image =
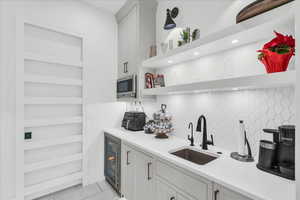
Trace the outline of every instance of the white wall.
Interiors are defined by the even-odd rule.
[[[4,76],[1,69],[1,81],[10,86],[0,90],[1,100],[5,100],[10,103],[1,108],[1,116],[5,116],[8,121],[8,126],[4,133],[5,140],[4,163],[1,159],[1,167],[4,167],[4,175],[0,178],[6,182],[3,189],[6,193],[2,199],[8,200],[14,197],[15,193],[15,128],[15,26],[16,16],[23,14],[25,18],[28,18],[41,24],[45,23],[55,27],[63,28],[72,32],[82,33],[85,37],[85,46],[84,53],[86,64],[87,81],[83,84],[87,87],[87,119],[91,121],[101,121],[101,123],[88,124],[87,130],[88,141],[93,141],[101,128],[102,125],[106,125],[106,121],[113,126],[119,119],[112,114],[108,118],[105,112],[110,112],[110,107],[115,108],[113,104],[106,103],[115,101],[115,83],[117,72],[117,25],[113,14],[102,10],[91,7],[79,1],[75,1],[67,0],[63,1],[55,0],[35,0],[29,1],[25,0],[11,1],[0,1],[1,13],[1,33],[4,33],[4,43],[1,42],[1,47],[6,50],[0,52],[1,56],[5,56],[4,65],[7,72]],[[104,177],[100,171],[104,170],[99,166],[99,161],[102,157],[101,146],[97,146],[96,142],[88,142],[88,150],[89,154],[88,168],[94,171],[88,172],[88,182],[91,183]],[[105,106],[105,110],[101,109]]]
[[[248,90],[241,91],[223,92],[215,92],[199,94],[162,96],[158,98],[157,104],[165,103],[168,104],[169,111],[174,115],[175,134],[185,139],[188,133],[187,126],[190,121],[196,123],[198,118],[202,114],[206,114],[208,121],[208,132],[214,134],[216,145],[231,151],[237,150],[238,119],[246,120],[245,121],[252,146],[255,156],[258,151],[258,143],[262,135],[262,128],[275,128],[282,124],[295,124],[296,120],[295,115],[295,101],[294,103],[295,92],[293,88],[284,88],[280,89]],[[257,59],[257,51],[266,41],[259,41],[259,42],[217,54],[208,56],[189,62],[163,69],[157,72],[165,74],[166,84],[171,85],[190,82],[198,80],[209,80],[266,73],[264,67]],[[179,17],[175,20],[179,28],[191,27],[192,29],[196,28],[200,28],[202,36],[235,24],[236,16],[240,10],[251,2],[251,0],[245,1],[240,0],[226,1],[167,1],[168,0],[159,2],[157,14],[157,43],[166,42],[171,38],[175,39],[179,37],[172,31],[166,31],[162,29],[165,22],[166,9],[178,6],[180,9]],[[279,32],[294,34],[294,27],[289,25],[280,28]],[[295,69],[294,60],[292,60],[288,70]],[[272,30],[270,30],[270,39],[273,38]],[[198,133],[198,138],[202,135]]]
[[[1,177],[4,177],[4,167],[2,163],[4,163],[4,138],[4,131],[5,119],[4,114],[2,111],[4,107],[4,96],[3,92],[0,92],[0,197],[1,200],[4,199],[4,192],[3,188],[4,184],[4,179]],[[4,59],[4,58],[1,52],[5,51],[4,50],[4,45],[0,45],[0,91],[3,91],[5,82],[4,80],[5,76]],[[3,22],[3,10],[1,6],[0,7],[0,44],[3,44],[4,40],[3,35],[2,20]]]

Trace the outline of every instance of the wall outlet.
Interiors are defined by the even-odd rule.
[[[25,140],[31,140],[32,138],[32,132],[25,132],[24,137]]]

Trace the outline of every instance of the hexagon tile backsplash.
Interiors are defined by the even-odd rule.
[[[271,135],[264,134],[262,128],[276,128],[283,124],[295,124],[295,92],[293,87],[285,87],[287,88],[245,90],[224,92],[216,92],[196,94],[186,95],[180,95],[164,96],[158,97],[158,104],[164,103],[168,105],[168,111],[174,115],[175,134],[181,137],[186,138],[189,132],[187,128],[188,123],[193,122],[195,126],[198,118],[202,113],[207,117],[208,129],[208,133],[214,135],[215,139],[215,144],[220,147],[232,151],[237,151],[237,136],[239,132],[238,120],[244,120],[246,127],[250,143],[255,156],[257,156],[258,152],[259,141],[261,138],[266,139],[272,139]],[[200,144],[202,134],[196,132],[197,144]]]

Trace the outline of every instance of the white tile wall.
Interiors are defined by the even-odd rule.
[[[203,114],[207,117],[208,127],[208,133],[215,135],[215,144],[220,147],[233,151],[237,151],[237,136],[239,129],[238,120],[244,120],[254,154],[257,155],[258,151],[258,146],[260,138],[271,139],[268,135],[262,133],[262,128],[275,128],[283,124],[295,124],[295,104],[294,100],[295,92],[291,86],[286,88],[252,90],[247,90],[209,93],[205,93],[186,95],[180,95],[162,96],[158,98],[158,104],[164,103],[168,105],[168,109],[174,116],[175,134],[181,137],[186,138],[189,132],[187,128],[189,122],[195,123],[195,128],[199,116]],[[199,144],[203,134],[196,132],[197,144]]]

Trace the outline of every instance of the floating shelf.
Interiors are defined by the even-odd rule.
[[[34,171],[40,170],[43,169],[57,166],[65,164],[82,160],[83,156],[82,154],[77,154],[75,155],[67,156],[62,158],[54,159],[46,161],[39,162],[31,164],[25,165],[25,168],[24,173],[28,173]]]
[[[77,173],[75,173],[59,178],[48,181],[34,185],[26,187],[25,186],[25,190],[24,195],[26,196],[41,192],[46,191],[44,190],[49,190],[49,188],[60,187],[58,186],[68,185],[72,183],[76,184],[77,183],[81,183],[81,180],[83,176],[83,173],[81,172]]]
[[[265,74],[250,76],[231,78],[216,80],[202,81],[190,83],[171,86],[161,88],[145,89],[143,91],[143,95],[147,96],[148,95],[164,95],[177,94],[194,93],[198,93],[210,91],[221,91],[232,90],[249,89],[266,88],[279,87],[290,86],[295,85],[296,81],[296,71],[288,71],[284,72],[269,74]]]
[[[77,61],[69,60],[61,58],[47,56],[35,54],[29,53],[25,53],[24,58],[25,60],[29,60],[34,61],[47,63],[54,64],[58,64],[68,66],[77,67],[82,68],[83,66],[83,65],[82,61]]]
[[[30,74],[26,74],[24,77],[24,82],[33,83],[49,84],[64,85],[78,86],[82,86],[82,81],[80,80],[72,79],[60,78],[49,76],[43,76]]]
[[[27,105],[66,105],[64,104],[71,105],[81,105],[82,103],[82,98],[67,98],[59,97],[61,98],[45,97],[25,97],[24,104]]]
[[[144,61],[142,65],[145,68],[157,68],[157,69],[181,63],[197,59],[201,57],[222,52],[228,50],[252,43],[268,39],[274,38],[273,30],[277,30],[284,26],[294,27],[294,23],[293,4],[291,3],[271,11],[262,15],[260,15],[244,22],[232,26],[218,32],[213,33],[209,35],[203,37],[196,41],[190,43],[178,48],[176,48],[166,53],[166,54],[157,56]],[[275,16],[281,16],[279,17],[273,17]]]
[[[80,142],[82,142],[82,136],[80,135],[76,135],[74,136],[64,137],[64,138],[52,140],[51,139],[47,140],[36,141],[26,142],[24,144],[24,150],[30,150],[44,148],[52,146],[67,144],[75,143]]]
[[[44,119],[39,119],[25,120],[24,123],[24,127],[39,127],[55,125],[73,124],[76,123],[82,123],[82,117],[70,117],[68,118],[62,118]]]

